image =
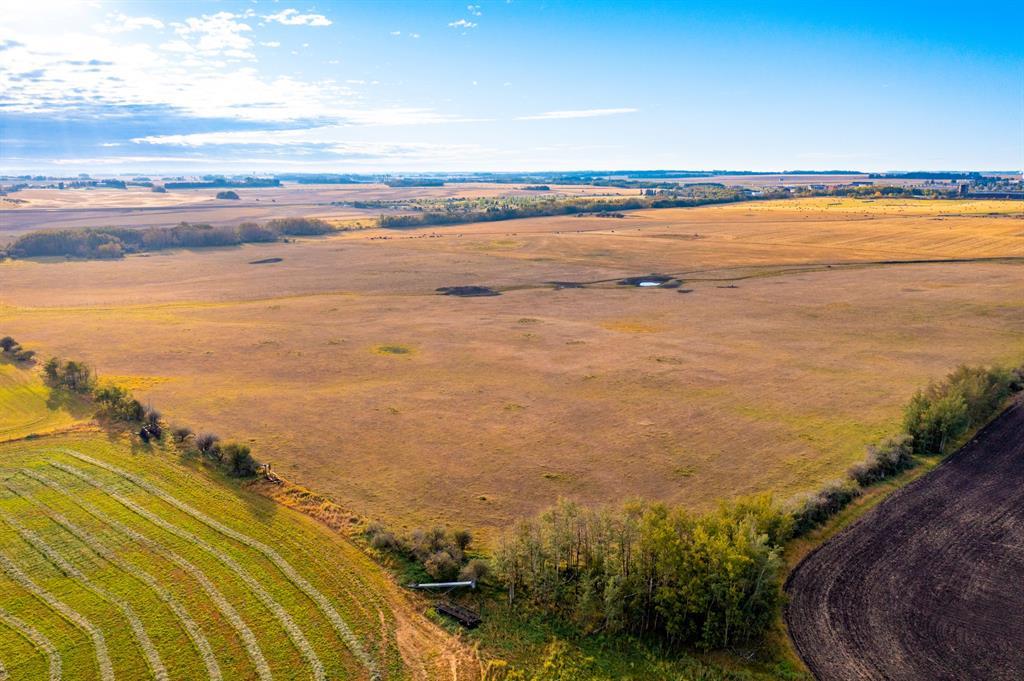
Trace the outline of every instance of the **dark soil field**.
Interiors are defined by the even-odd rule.
[[[795,647],[816,677],[823,680],[883,679],[896,680],[1018,680],[1024,678],[1024,405],[1017,403],[942,465],[889,498],[860,521],[808,556],[791,575],[786,586],[790,600],[785,617]]]

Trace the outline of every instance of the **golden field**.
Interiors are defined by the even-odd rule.
[[[725,497],[770,490],[783,499],[820,487],[861,457],[864,445],[893,431],[911,391],[959,364],[1024,361],[1024,219],[1019,202],[1000,201],[863,200],[820,198],[633,212],[623,218],[557,217],[407,231],[368,230],[294,242],[134,256],[118,262],[0,262],[0,330],[42,353],[85,359],[156,405],[174,421],[252,442],[256,455],[295,482],[324,493],[352,511],[402,526],[443,522],[473,527],[485,536],[563,495],[597,503],[644,495],[703,509]],[[621,286],[617,279],[656,272],[683,279],[682,290]],[[497,288],[503,295],[480,298],[440,296],[437,287],[471,284]],[[555,288],[554,281],[585,283],[585,288]],[[249,264],[273,256],[281,263]]]

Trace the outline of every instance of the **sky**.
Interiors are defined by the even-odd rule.
[[[696,169],[1021,170],[1024,157],[1024,3],[1000,3],[988,12],[962,2],[642,2],[507,0],[464,2],[316,2],[255,0],[190,2],[8,0],[0,14],[0,173],[99,174],[162,172],[194,173],[509,171],[601,169]]]

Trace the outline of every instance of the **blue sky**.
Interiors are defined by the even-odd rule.
[[[55,2],[21,0],[6,4],[0,20],[0,172],[362,172],[454,170],[544,170],[609,168],[762,169],[1021,169],[1024,159],[1024,6],[1004,2],[984,12],[962,2],[810,3],[649,2],[645,3],[508,1],[440,2]]]

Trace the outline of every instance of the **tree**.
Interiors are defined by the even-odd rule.
[[[202,433],[195,437],[195,442],[197,450],[204,454],[210,455],[216,446],[220,439],[217,435],[209,433]]]
[[[229,473],[235,477],[248,477],[253,475],[257,472],[258,465],[254,458],[251,456],[250,447],[235,443],[230,443],[223,446],[222,450],[221,459],[227,466]]]

